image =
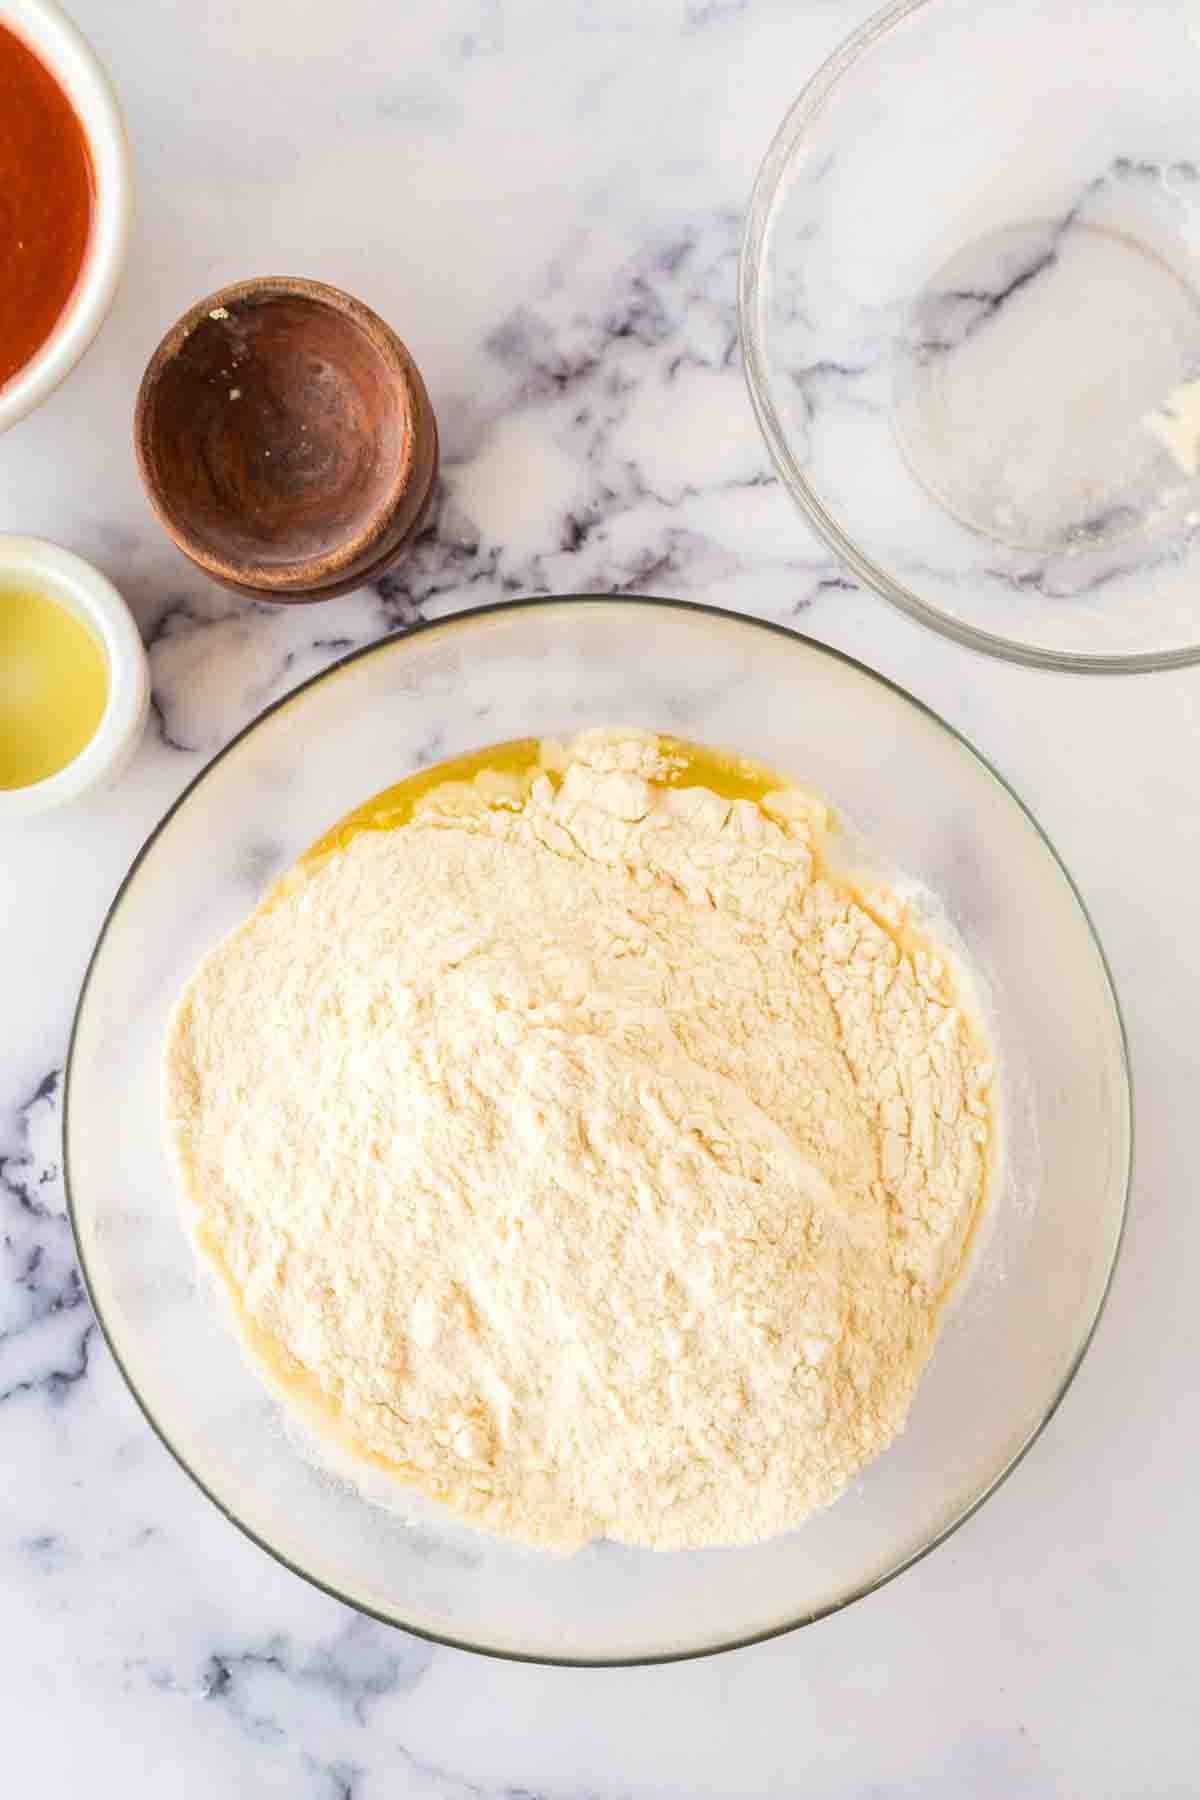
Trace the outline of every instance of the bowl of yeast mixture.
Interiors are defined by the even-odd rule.
[[[790,1629],[859,1598],[939,1542],[997,1486],[1052,1414],[1094,1330],[1120,1242],[1131,1150],[1124,1032],[1102,953],[1071,880],[1022,804],[965,742],[908,695],[822,645],[735,615],[663,601],[585,598],[484,608],[354,654],[268,710],[199,776],[140,854],[107,919],[81,995],[67,1074],[66,1163],[72,1216],[96,1313],[135,1395],[176,1457],[235,1522],[282,1561],[364,1611],[432,1637],[496,1654],[568,1663],[637,1662],[700,1654]]]

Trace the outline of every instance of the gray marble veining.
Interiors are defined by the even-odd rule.
[[[759,156],[803,77],[864,10],[849,1],[459,1],[438,9],[344,0],[337,7],[220,1],[192,10],[74,0],[125,101],[141,176],[141,215],[127,284],[101,340],[69,384],[0,447],[0,528],[54,536],[97,561],[129,595],[151,649],[155,712],[139,757],[119,787],[74,811],[6,829],[0,851],[0,1715],[7,1792],[318,1800],[685,1800],[813,1795],[839,1800],[1192,1794],[1199,1721],[1192,1667],[1195,1313],[1190,1281],[1200,1255],[1189,1126],[1197,1079],[1200,710],[1194,676],[1087,687],[986,663],[922,634],[856,588],[772,481],[738,368],[733,291],[742,213]],[[882,1594],[806,1633],[716,1662],[594,1674],[494,1664],[417,1641],[355,1616],[263,1557],[189,1484],[133,1406],[92,1319],[74,1261],[60,1172],[60,1081],[77,984],[108,901],[142,840],[187,779],[261,707],[350,648],[461,607],[516,593],[654,591],[733,606],[810,630],[910,686],[975,739],[1033,805],[1079,880],[1106,940],[1129,1017],[1141,1090],[1142,1172],[1126,1259],[1100,1336],[1061,1414],[1017,1477],[953,1542]],[[443,429],[445,460],[434,517],[412,554],[374,588],[307,610],[245,605],[206,584],[170,551],[139,495],[127,427],[139,370],[166,322],[219,281],[276,269],[314,274],[359,291],[398,326],[426,372]],[[803,372],[806,395],[871,393],[862,348],[833,346]],[[263,842],[247,885],[272,866],[278,848]]]

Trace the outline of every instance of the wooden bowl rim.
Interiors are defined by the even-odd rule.
[[[134,415],[134,443],[140,474],[149,504],[169,537],[188,558],[216,580],[239,591],[300,598],[304,589],[329,589],[333,582],[348,581],[360,563],[366,566],[390,554],[383,543],[408,493],[419,449],[418,437],[433,419],[418,369],[402,340],[382,318],[354,296],[327,283],[303,277],[264,276],[228,284],[196,302],[167,330],[149,361],[139,386]],[[231,561],[217,554],[190,529],[187,521],[174,509],[158,471],[154,433],[154,410],[165,368],[179,353],[190,334],[216,311],[289,299],[302,301],[350,320],[367,338],[388,369],[400,395],[404,432],[400,458],[393,478],[362,528],[340,545],[316,555],[270,564]]]

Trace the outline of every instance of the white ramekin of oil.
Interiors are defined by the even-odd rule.
[[[113,778],[131,757],[144,726],[150,699],[146,657],[135,622],[117,590],[96,569],[72,553],[41,539],[0,535],[0,822],[60,805]]]

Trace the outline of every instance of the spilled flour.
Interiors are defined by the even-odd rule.
[[[473,1523],[541,1546],[567,1550],[599,1535],[662,1549],[762,1540],[832,1500],[901,1428],[987,1186],[990,1067],[946,962],[906,931],[901,905],[884,890],[859,897],[821,863],[824,808],[795,789],[737,801],[679,784],[673,753],[639,733],[593,733],[561,753],[556,771],[435,788],[397,830],[367,832],[289,879],[203,962],[176,1009],[166,1055],[166,1111],[196,1238],[228,1282],[252,1354],[309,1418]]]

